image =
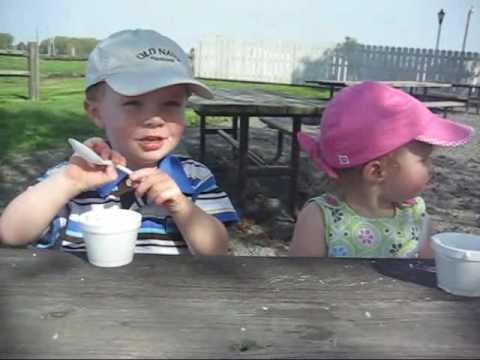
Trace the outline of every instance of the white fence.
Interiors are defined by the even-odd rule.
[[[442,81],[456,83],[465,83],[476,84],[480,83],[480,54],[478,53],[440,50],[396,47],[362,45],[349,50],[334,51],[328,60],[329,68],[326,78],[341,80],[362,80],[366,79],[377,80],[404,80],[427,81]]]
[[[435,51],[431,49],[421,49],[362,45],[351,49],[333,50],[334,46],[328,47],[311,47],[281,42],[267,44],[263,42],[242,42],[219,36],[202,40],[195,49],[194,60],[194,70],[197,77],[207,78],[284,83],[303,83],[307,80],[325,79],[336,80],[397,80],[442,81],[461,83],[480,84],[480,53],[463,52],[452,51]]]
[[[303,69],[302,64],[305,60],[314,60],[321,57],[327,47],[310,47],[283,42],[268,43],[260,42],[245,42],[227,39],[219,36],[202,40],[195,49],[194,58],[194,69],[196,77],[223,79],[286,83],[302,83],[304,78],[296,78],[295,74],[301,74]],[[315,78],[321,77],[321,69],[312,71],[309,75]]]

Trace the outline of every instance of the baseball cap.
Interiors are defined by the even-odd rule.
[[[429,110],[422,102],[403,91],[378,82],[366,81],[359,84],[344,88],[329,102],[322,116],[318,137],[313,137],[300,131],[297,135],[300,146],[314,161],[319,168],[335,179],[338,175],[334,169],[348,168],[363,164],[380,157],[415,140],[439,146],[452,147],[462,145],[469,141],[474,132],[473,128],[436,115]]]
[[[186,84],[191,92],[205,98],[213,98],[213,94],[207,86],[194,79],[188,56],[178,44],[169,38],[151,30],[138,29],[134,30],[124,30],[113,34],[98,44],[90,54],[88,60],[85,79],[85,89],[99,82],[104,81],[115,91],[126,96],[133,96],[143,94],[164,87],[180,84]]]

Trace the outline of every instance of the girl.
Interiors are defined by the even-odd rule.
[[[292,256],[367,257],[416,257],[431,258],[433,254],[430,245],[430,224],[423,199],[417,195],[429,184],[431,177],[431,154],[434,146],[457,146],[467,143],[473,134],[473,128],[437,116],[428,110],[421,102],[404,92],[377,82],[365,82],[343,89],[330,102],[322,118],[319,137],[315,139],[304,133],[298,133],[301,148],[308,153],[317,166],[334,180],[335,192],[323,194],[308,201],[298,216],[289,252]]]

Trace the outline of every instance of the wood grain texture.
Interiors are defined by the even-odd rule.
[[[303,116],[312,116],[321,115],[326,106],[327,102],[323,100],[309,98],[293,97],[293,96],[270,93],[263,91],[243,89],[219,89],[214,89],[214,99],[206,99],[196,96],[192,96],[189,100],[189,104],[198,115],[213,116],[237,116],[241,115],[256,116],[290,116],[294,115]]]
[[[73,255],[52,251],[0,249],[0,358],[46,357],[53,358],[91,357],[104,358],[154,357],[159,358],[311,358],[336,357],[377,358],[422,357],[474,357],[480,354],[480,300],[452,296],[435,287],[434,272],[417,261],[385,261],[250,257],[206,257],[135,255],[134,262],[124,267],[108,269],[91,266],[83,259]]]

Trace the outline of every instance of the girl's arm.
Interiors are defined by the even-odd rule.
[[[327,257],[327,252],[325,238],[325,233],[323,215],[322,210],[314,203],[310,203],[305,207],[304,207],[298,216],[289,250],[289,256],[302,256]]]

